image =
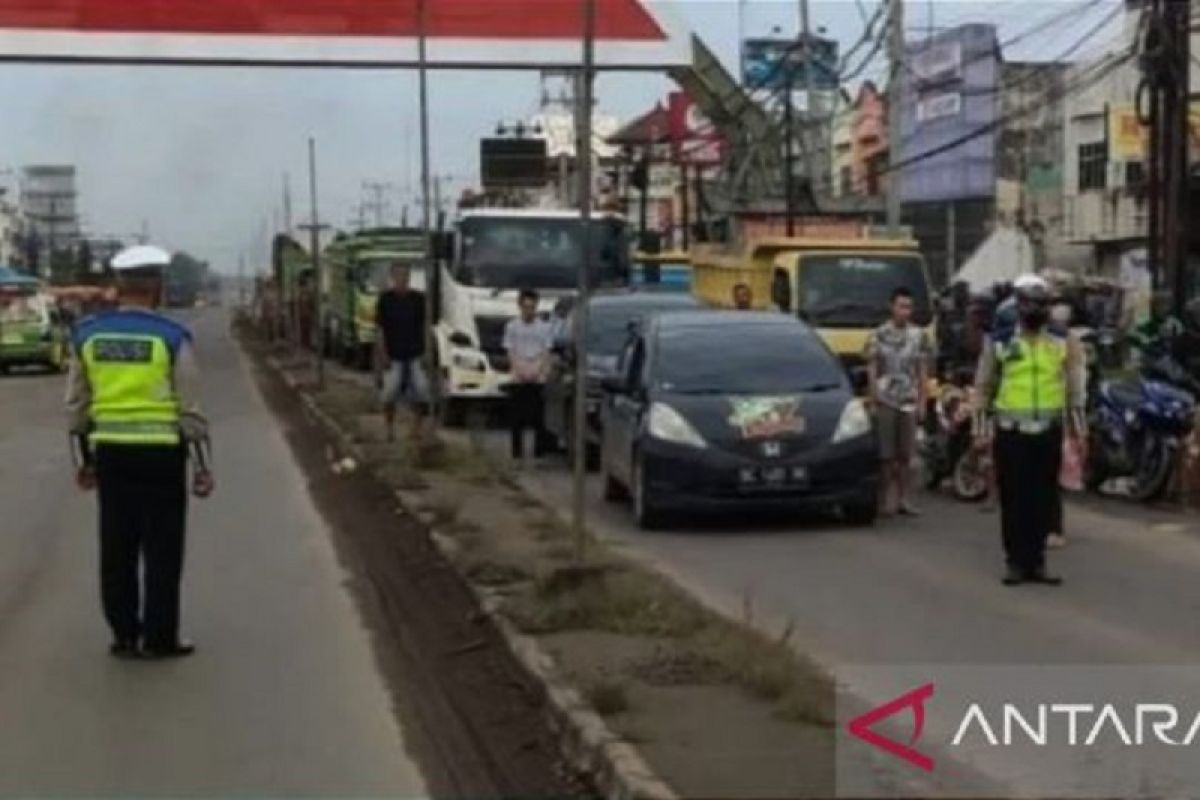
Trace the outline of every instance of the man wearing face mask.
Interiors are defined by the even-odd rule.
[[[1000,498],[1002,531],[1007,567],[1002,583],[1009,586],[1025,583],[1060,584],[1062,579],[1045,569],[1046,538],[1061,525],[1057,513],[1059,472],[1061,468],[1063,427],[1081,449],[1086,440],[1085,415],[1086,376],[1083,354],[1077,340],[1050,329],[1050,290],[1045,281],[1036,275],[1025,275],[1014,284],[1019,320],[1014,332],[994,337],[981,355],[976,377],[976,391],[981,403],[976,420],[976,440],[980,447],[993,446]]]

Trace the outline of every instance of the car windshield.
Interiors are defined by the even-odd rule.
[[[460,226],[462,245],[461,259],[455,270],[456,279],[468,285],[501,289],[533,288],[542,289],[569,289],[576,285],[583,260],[584,229],[581,221],[567,218],[506,217],[477,217],[464,220]],[[625,223],[615,218],[595,220],[592,224],[592,286],[625,286],[629,279],[629,242]]]
[[[643,302],[639,303],[614,303],[594,305],[590,308],[588,322],[588,351],[592,354],[602,356],[617,356],[628,340],[630,324],[656,312],[675,308],[688,307],[688,303],[668,302],[658,303]]]
[[[921,325],[928,325],[932,318],[931,305],[922,261],[916,256],[880,256],[868,254],[822,255],[807,256],[802,260],[800,313],[813,324],[829,327],[874,327],[888,318],[892,293],[897,288],[906,288],[912,293],[914,302],[914,321]]]
[[[814,333],[800,326],[769,324],[738,324],[730,321],[725,324],[665,329],[659,333],[656,384],[665,392],[685,394],[722,394],[761,395],[832,390],[845,386],[845,372]]]

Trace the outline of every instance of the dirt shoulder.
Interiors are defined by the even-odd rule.
[[[570,773],[561,756],[556,734],[545,725],[544,694],[514,660],[502,636],[479,610],[476,597],[430,541],[426,528],[412,517],[400,516],[393,488],[366,471],[334,476],[330,470],[330,446],[323,429],[305,415],[301,400],[274,371],[264,368],[265,347],[247,345],[261,392],[279,420],[316,503],[332,529],[340,559],[350,578],[350,587],[371,632],[374,650],[414,757],[426,777],[432,795],[439,797],[584,797],[593,794],[587,782]]]
[[[525,712],[536,717],[534,693],[502,687],[514,678],[482,655],[494,652],[496,633],[481,622],[464,622],[462,614],[481,597],[510,626],[533,639],[552,659],[555,672],[576,689],[618,738],[634,746],[647,765],[680,796],[825,797],[834,795],[833,682],[819,668],[797,657],[790,627],[768,635],[755,631],[750,607],[738,621],[714,614],[664,577],[590,540],[583,561],[557,513],[521,492],[509,474],[463,437],[447,437],[436,451],[416,452],[401,445],[386,445],[368,384],[332,369],[325,390],[311,399],[347,433],[364,464],[328,448],[308,424],[289,431],[319,499],[327,494],[331,522],[345,543],[352,574],[365,573],[360,589],[383,622],[381,634],[400,638],[395,648],[383,641],[376,645],[393,661],[429,660],[428,665],[404,664],[419,680],[452,683],[438,686],[456,720],[517,712],[524,696]],[[530,771],[566,772],[552,755],[554,744],[530,725],[518,750]],[[517,772],[492,779],[524,797],[556,791],[552,780]],[[263,378],[264,389],[277,407],[299,405],[280,379]],[[498,765],[481,762],[469,772],[489,775]],[[587,792],[581,783],[566,781],[557,789]],[[417,584],[380,590],[378,581]],[[443,547],[434,547],[426,530],[435,528]],[[409,683],[399,695],[424,694]],[[397,492],[407,517],[396,517]],[[301,365],[293,372],[303,381],[308,367]],[[421,613],[431,602],[440,607],[436,613]],[[416,645],[426,635],[433,646]]]

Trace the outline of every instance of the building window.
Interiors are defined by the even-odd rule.
[[[1098,142],[1079,145],[1078,150],[1078,187],[1080,191],[1104,189],[1107,183],[1108,150],[1106,142]]]
[[[1141,161],[1130,161],[1125,163],[1125,188],[1131,192],[1140,192],[1146,188],[1147,177],[1145,163]]]

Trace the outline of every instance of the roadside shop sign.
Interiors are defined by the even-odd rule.
[[[428,66],[439,68],[562,68],[580,64],[584,23],[583,3],[564,0],[245,0],[0,0],[0,61],[191,63],[229,65],[408,67],[417,65],[423,1]],[[597,67],[601,69],[662,69],[688,64],[691,52],[689,33],[671,7],[673,0],[596,0]]]

